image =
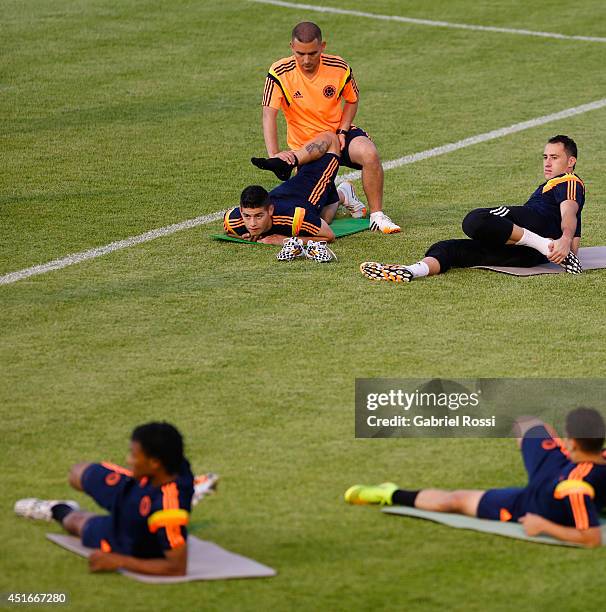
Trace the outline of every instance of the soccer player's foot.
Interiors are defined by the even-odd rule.
[[[79,510],[80,506],[77,502],[70,500],[44,500],[36,498],[25,498],[17,501],[14,506],[14,510],[17,515],[32,519],[38,520],[51,521],[53,517],[52,512],[53,505],[64,504],[69,506],[74,510]]]
[[[194,479],[194,492],[192,498],[192,506],[197,505],[205,496],[216,493],[219,477],[216,473],[207,473],[205,474],[197,475]]]
[[[413,280],[413,274],[409,269],[402,265],[396,264],[383,264],[375,262],[365,262],[360,265],[360,271],[368,278],[372,280],[382,280],[396,282],[409,282]]]
[[[387,505],[391,505],[392,494],[398,489],[397,485],[393,483],[383,483],[375,486],[355,485],[349,488],[345,493],[344,498],[346,503],[357,505],[370,505],[374,504]]]
[[[362,218],[366,217],[367,211],[367,207],[357,196],[353,187],[352,183],[348,181],[341,182],[337,188],[338,193],[342,195],[344,200],[343,205],[349,212],[352,218]]]
[[[253,157],[251,159],[251,163],[260,169],[272,171],[280,180],[285,181],[289,179],[295,166],[277,157],[271,158],[259,158]]]
[[[277,259],[280,261],[291,261],[298,257],[302,257],[306,255],[306,250],[302,240],[296,237],[292,237],[290,238],[284,239],[282,248],[277,255]]]
[[[565,271],[566,273],[575,274],[582,274],[583,270],[581,263],[577,256],[571,251],[570,251],[566,258],[559,264]]]
[[[370,231],[379,231],[385,234],[399,233],[402,229],[396,224],[382,211],[378,211],[370,214]]]
[[[321,263],[327,263],[337,259],[336,255],[327,245],[326,241],[315,241],[309,240],[306,246],[306,254],[307,258]]]

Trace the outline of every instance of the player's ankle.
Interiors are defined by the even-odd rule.
[[[67,515],[71,514],[75,510],[69,504],[61,503],[57,503],[51,507],[52,518],[58,522],[62,525],[64,520]]]
[[[391,497],[391,504],[411,507],[415,507],[415,501],[420,491],[421,490],[405,490],[399,489],[394,491]]]

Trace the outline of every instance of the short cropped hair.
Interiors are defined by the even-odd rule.
[[[301,22],[295,26],[292,32],[292,40],[297,40],[302,43],[310,43],[316,40],[322,43],[322,32],[318,25],[312,22]]]
[[[598,453],[602,450],[606,433],[606,428],[604,420],[601,414],[593,408],[580,407],[571,411],[566,418],[566,429],[568,437],[574,439],[583,452]]]
[[[565,135],[558,134],[554,136],[548,140],[548,143],[553,144],[559,143],[563,144],[565,150],[568,157],[573,156],[576,158],[578,157],[578,150],[577,145],[573,139]]]
[[[240,198],[240,208],[264,208],[268,207],[270,203],[269,194],[262,186],[256,185],[252,185],[245,188],[242,192]]]
[[[131,436],[131,440],[139,443],[144,453],[149,457],[159,460],[169,474],[173,474],[178,473],[184,458],[183,439],[179,431],[172,425],[166,422],[152,422],[138,426],[134,429]]]

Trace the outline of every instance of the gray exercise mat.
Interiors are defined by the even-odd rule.
[[[564,270],[558,265],[549,262],[544,264],[528,268],[520,267],[479,266],[474,267],[478,269],[485,269],[517,276],[528,276],[544,274],[553,274],[564,273]],[[590,270],[606,268],[606,246],[601,246],[597,247],[585,247],[579,249],[578,255],[584,270]]]
[[[277,574],[275,570],[248,558],[225,550],[219,546],[211,542],[204,541],[190,535],[187,539],[188,547],[188,561],[187,574],[183,576],[152,576],[124,570],[119,570],[123,575],[141,582],[152,583],[176,583],[200,580],[215,580],[241,578],[271,577]],[[95,550],[83,546],[78,538],[73,536],[56,534],[47,534],[47,538],[62,547],[82,557],[87,557]]]
[[[516,522],[505,522],[482,519],[451,513],[445,513],[422,510],[413,507],[397,506],[391,506],[381,509],[385,513],[399,515],[430,520],[450,527],[473,530],[538,543],[555,545],[579,547],[581,545],[566,542],[544,535],[533,537],[526,535],[522,525]],[[606,545],[606,523],[601,526],[602,532],[602,546]]]

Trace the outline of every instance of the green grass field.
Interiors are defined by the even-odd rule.
[[[598,607],[604,598],[599,583],[606,553],[535,545],[381,515],[376,509],[346,507],[341,496],[350,483],[394,480],[404,486],[487,487],[523,483],[524,471],[511,440],[354,440],[354,382],[356,377],[606,377],[603,272],[522,279],[468,269],[404,286],[368,282],[356,271],[361,260],[414,261],[437,239],[462,236],[459,220],[474,206],[523,202],[541,181],[542,144],[554,133],[569,133],[580,147],[578,170],[589,191],[583,222],[585,246],[606,244],[606,179],[602,170],[606,108],[386,172],[386,210],[405,229],[400,235],[357,234],[334,244],[340,263],[324,267],[303,261],[279,265],[274,250],[211,241],[221,223],[210,224],[0,288],[0,400],[2,418],[1,591],[68,591],[74,610],[104,610],[116,605],[129,610],[334,610],[357,609],[547,610]],[[385,161],[605,97],[604,44],[429,27],[281,8],[239,0],[213,2],[3,0],[0,40],[0,275],[236,204],[241,188],[250,183],[276,184],[248,163],[250,155],[264,153],[259,104],[267,66],[288,53],[289,31],[298,20],[311,19],[320,23],[331,52],[344,56],[353,66],[362,96],[357,122],[372,134]],[[83,561],[44,541],[49,527],[13,517],[12,506],[16,498],[72,496],[65,479],[69,464],[83,459],[123,462],[131,428],[149,419],[169,419],[183,430],[193,466],[222,475],[220,494],[196,507],[190,532],[279,569],[276,579],[151,587],[113,575],[90,575]],[[574,3],[469,1],[334,0],[333,6],[415,17],[605,37],[606,8],[597,0]]]

